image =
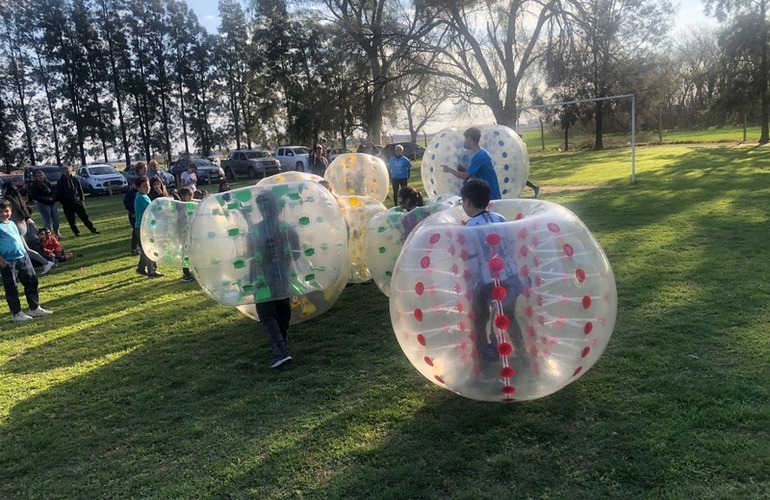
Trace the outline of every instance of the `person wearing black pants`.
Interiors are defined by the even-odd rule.
[[[76,224],[75,216],[78,216],[89,231],[94,234],[99,234],[90,219],[85,208],[84,193],[81,185],[79,181],[71,175],[71,170],[67,167],[63,167],[62,172],[62,176],[57,183],[57,199],[61,202],[64,214],[72,231],[76,236],[80,236],[80,231]]]

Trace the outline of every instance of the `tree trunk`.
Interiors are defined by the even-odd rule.
[[[603,105],[604,101],[597,101],[596,106],[596,111],[595,118],[596,122],[595,139],[595,143],[594,150],[599,151],[604,149],[603,142]]]
[[[768,28],[766,6],[767,1],[760,1],[760,15],[762,20],[761,47],[760,76],[761,102],[761,135],[759,140],[759,144],[767,144],[770,140],[770,129],[769,125],[770,117],[770,104],[768,82]]]

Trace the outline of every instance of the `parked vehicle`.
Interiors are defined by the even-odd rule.
[[[62,167],[58,165],[40,165],[38,166],[29,166],[24,169],[24,181],[27,191],[34,181],[35,174],[38,170],[43,172],[50,183],[55,186],[62,174]]]
[[[7,182],[10,182],[22,196],[26,196],[26,188],[24,178],[24,176],[19,174],[12,174],[8,175],[4,174],[0,176],[0,184]]]
[[[177,160],[171,168],[171,172],[176,178],[180,177],[182,173],[188,170],[190,163],[196,165],[196,174],[199,184],[218,183],[225,175],[224,170],[214,164],[209,160],[204,158],[181,158]]]
[[[174,177],[171,173],[167,171],[162,168],[159,168],[159,171],[163,177],[164,182],[167,188],[176,188],[176,181]],[[121,173],[125,178],[129,185],[133,185],[134,181],[138,177],[135,171],[135,166],[129,166],[124,169]]]
[[[341,155],[346,154],[352,153],[352,151],[346,148],[333,148],[328,150],[328,158],[329,162],[333,161],[335,158]]]
[[[239,175],[248,175],[249,178],[254,179],[273,175],[281,172],[281,165],[277,159],[271,156],[268,152],[261,150],[234,150],[229,155],[227,159],[222,161],[221,165],[227,178],[233,180]]]
[[[310,149],[302,146],[283,146],[276,149],[275,158],[279,161],[283,171],[295,171],[304,172],[308,171]]]
[[[394,155],[395,146],[400,145],[404,148],[403,155],[413,161],[418,159],[422,159],[423,155],[425,152],[425,148],[413,142],[397,142],[385,145],[382,156],[385,161]]]
[[[84,192],[92,195],[103,194],[111,194],[114,192],[126,192],[128,189],[128,183],[126,179],[116,168],[109,164],[95,164],[93,165],[83,165],[78,168],[75,173],[75,178],[80,182]]]
[[[360,145],[356,151],[357,153],[370,154],[370,155],[380,157],[384,148],[384,147],[380,145],[376,145],[370,142],[367,142]]]

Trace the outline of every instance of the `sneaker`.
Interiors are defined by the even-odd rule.
[[[191,275],[187,276],[183,276],[182,278],[182,281],[187,283],[190,282],[194,281],[194,277]]]
[[[534,198],[538,198],[540,190],[540,188],[539,186],[535,186],[533,189],[534,193]]]
[[[96,230],[92,230],[91,233],[94,234],[101,234],[100,231]]]
[[[39,306],[35,309],[31,309],[27,311],[26,315],[33,318],[47,316],[52,314],[52,311],[46,310]]]
[[[41,270],[41,275],[44,275],[48,273],[52,269],[56,266],[56,262],[54,261],[48,261],[43,267],[42,272]]]
[[[12,321],[26,321],[31,320],[34,318],[21,311],[17,312],[19,313],[13,314],[12,315]]]
[[[165,274],[158,272],[153,272],[146,275],[150,278],[157,278],[164,277],[165,275]]]
[[[269,368],[274,369],[278,368],[287,363],[291,361],[292,361],[292,356],[288,355],[280,358],[276,358],[270,363]]]
[[[80,233],[75,233],[74,236],[79,237],[80,235]]]
[[[65,239],[63,235],[59,234],[55,235],[55,237],[57,240],[61,240]]]
[[[137,268],[135,271],[137,274],[147,276],[147,272],[145,269]]]

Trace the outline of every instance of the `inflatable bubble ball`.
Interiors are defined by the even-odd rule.
[[[526,145],[515,131],[502,125],[483,125],[478,127],[481,132],[480,146],[490,154],[496,171],[501,193],[503,199],[517,198],[523,190],[529,175],[529,161]],[[464,181],[442,170],[442,164],[455,168],[460,165],[466,168],[470,165],[472,155],[464,146],[464,128],[447,128],[434,135],[426,149],[421,166],[421,175],[423,184],[428,196],[445,195],[458,195]]]
[[[336,302],[346,286],[350,273],[349,269],[340,273],[337,282],[330,287],[320,291],[313,291],[306,294],[291,297],[291,306],[292,312],[290,324],[294,325],[315,318],[328,311]],[[255,304],[249,304],[247,305],[240,305],[236,307],[243,315],[255,321],[259,321]]]
[[[189,236],[189,265],[202,289],[215,300],[225,305],[234,306],[272,300],[324,290],[333,286],[347,269],[347,234],[346,225],[337,202],[325,188],[317,183],[304,181],[284,183],[267,186],[252,186],[207,196],[198,206]]]
[[[188,266],[188,236],[197,206],[197,201],[183,202],[168,198],[163,197],[154,199],[147,208],[140,227],[140,233],[142,248],[148,258],[158,263],[179,268]]]
[[[348,224],[348,254],[350,265],[350,274],[349,283],[362,283],[371,280],[366,258],[366,239],[369,222],[376,214],[387,210],[383,204],[375,199],[367,196],[338,196],[342,206],[342,212]]]
[[[426,219],[407,239],[395,267],[391,283],[390,309],[393,326],[400,346],[412,364],[433,383],[471,399],[504,402],[530,400],[552,394],[585,374],[597,360],[609,342],[617,313],[617,294],[611,266],[597,241],[575,214],[556,204],[535,200],[499,200],[489,208],[507,217],[508,222],[465,227],[460,223],[467,218],[460,207],[452,207]]]
[[[332,184],[337,195],[369,196],[380,202],[384,201],[388,195],[389,187],[389,175],[387,167],[381,158],[361,153],[351,153],[338,156],[329,165],[323,177]]]
[[[323,180],[323,177],[310,173],[295,171],[286,171],[288,172],[283,172],[267,177],[261,179],[255,184],[258,186],[263,186],[291,182],[305,181],[314,182],[319,182]]]
[[[417,207],[408,212],[400,207],[395,207],[376,214],[372,217],[367,228],[366,241],[366,261],[371,277],[386,296],[390,296],[390,283],[396,261],[401,251],[403,243],[414,228],[421,222],[433,214],[459,203],[460,198],[456,196],[428,200],[423,207]]]

